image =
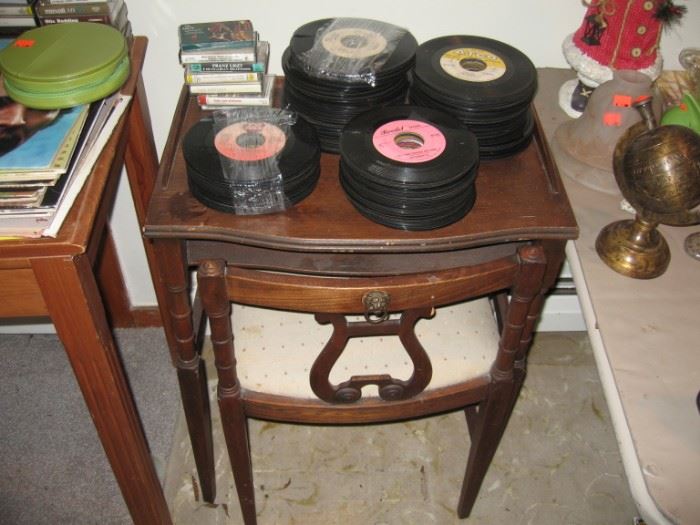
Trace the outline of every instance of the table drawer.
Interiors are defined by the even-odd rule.
[[[478,265],[474,267],[406,275],[365,278],[334,278],[250,270],[228,266],[226,273],[227,293],[234,301],[245,304],[318,313],[364,313],[367,309],[365,298],[370,292],[379,292],[388,298],[388,311],[401,311],[412,308],[440,306],[509,286],[513,281],[517,266],[514,258],[505,258],[488,263],[488,268]]]
[[[12,269],[0,270],[0,294],[3,298],[0,302],[0,317],[5,318],[48,316],[47,308],[32,269],[28,268],[21,269]]]

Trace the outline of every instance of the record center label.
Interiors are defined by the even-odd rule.
[[[446,140],[444,135],[439,129],[432,125],[422,121],[407,119],[391,121],[377,128],[373,134],[372,141],[376,150],[384,156],[395,161],[405,163],[418,163],[431,161],[442,154],[446,146]]]
[[[330,53],[337,56],[350,59],[361,59],[377,55],[385,50],[387,46],[387,41],[384,36],[376,32],[360,28],[340,28],[327,31],[321,38],[321,45]]]
[[[236,161],[256,161],[270,158],[281,152],[286,143],[286,135],[278,126],[265,122],[237,122],[224,128],[216,134],[214,141],[215,148],[223,156]]]
[[[497,79],[505,74],[507,67],[504,61],[498,56],[486,50],[475,48],[455,48],[444,53],[440,58],[440,64],[443,70],[449,75],[458,79],[473,82],[489,82]]]

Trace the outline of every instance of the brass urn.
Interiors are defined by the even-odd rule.
[[[670,253],[667,242],[656,228],[659,223],[678,226],[694,224],[700,222],[700,177],[700,135],[689,128],[677,125],[657,126],[651,107],[651,99],[646,99],[634,105],[640,111],[643,120],[629,128],[618,141],[613,156],[613,169],[616,181],[623,195],[636,211],[635,219],[614,222],[602,229],[596,241],[596,250],[603,261],[615,271],[633,278],[648,279],[657,277],[665,272],[670,261]]]

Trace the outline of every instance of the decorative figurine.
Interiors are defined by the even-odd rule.
[[[685,126],[671,125],[657,126],[651,107],[650,98],[636,104],[644,121],[630,127],[617,144],[614,156],[614,174],[623,195],[636,211],[636,219],[613,222],[601,230],[596,241],[596,251],[603,261],[614,270],[626,276],[641,279],[650,279],[662,275],[666,270],[670,261],[670,251],[667,243],[656,227],[660,223],[676,226],[696,224],[700,219],[700,135]]]
[[[552,147],[557,154],[557,162],[562,173],[581,184],[594,190],[613,195],[620,195],[620,190],[613,173],[613,155],[617,142],[630,127],[642,120],[639,111],[632,106],[635,102],[653,96],[652,83],[648,76],[634,70],[615,70],[612,79],[604,82],[597,87],[580,118],[566,120],[555,131]],[[659,104],[654,101],[654,110],[657,115],[661,113]]]
[[[594,89],[602,83],[612,79],[614,70],[635,70],[647,75],[653,82],[662,71],[662,58],[658,48],[663,28],[678,23],[687,10],[685,6],[675,5],[672,0],[583,0],[587,7],[581,26],[563,42],[563,52],[567,61],[577,73],[577,78],[562,85],[559,94],[559,104],[568,115],[575,118],[581,115]]]

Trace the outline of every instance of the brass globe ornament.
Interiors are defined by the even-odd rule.
[[[603,261],[614,270],[626,276],[642,279],[650,279],[662,275],[666,270],[670,261],[670,252],[667,242],[657,228],[659,223],[678,226],[700,223],[700,155],[700,135],[689,128],[677,125],[657,126],[651,107],[651,99],[646,99],[634,105],[640,111],[643,120],[629,128],[617,143],[613,157],[613,169],[616,181],[623,195],[636,211],[636,219],[619,221],[610,224],[601,230],[596,241],[596,250]]]

